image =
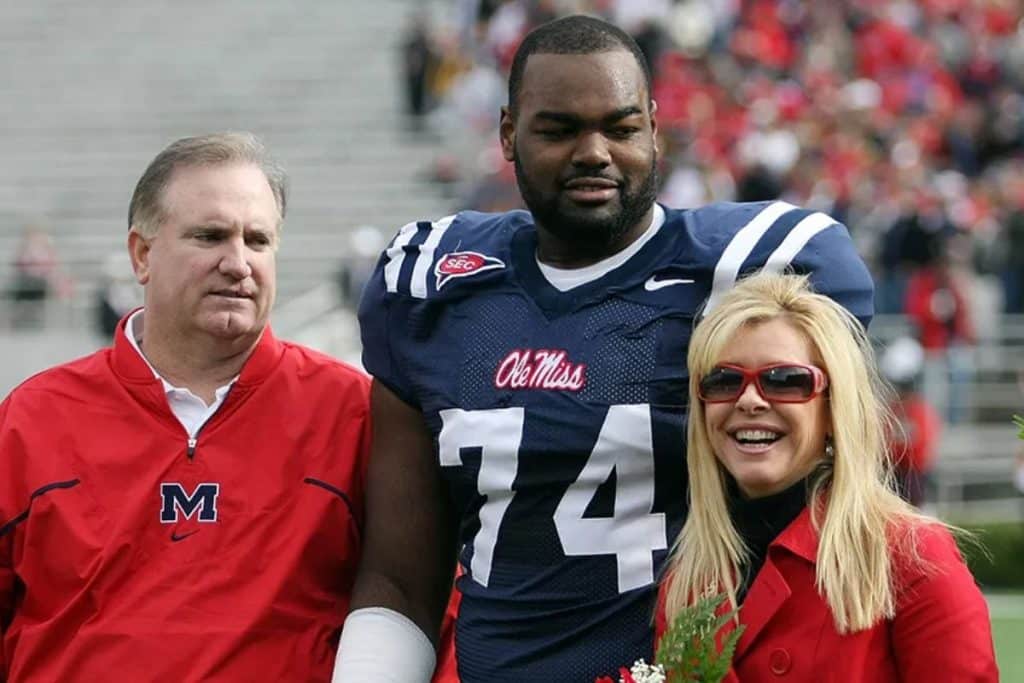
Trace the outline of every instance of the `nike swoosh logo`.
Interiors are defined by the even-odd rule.
[[[674,279],[665,279],[659,280],[652,276],[643,284],[646,291],[655,291],[666,287],[694,283],[693,279],[678,278]]]
[[[170,538],[172,542],[178,542],[187,538],[195,534],[200,530],[195,530],[179,535],[173,531]]]

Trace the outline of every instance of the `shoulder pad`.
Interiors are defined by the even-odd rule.
[[[758,270],[810,274],[813,288],[836,300],[847,308],[866,325],[873,313],[873,285],[869,272],[858,254],[845,226],[825,213],[798,207],[783,201],[749,203],[718,203],[680,214],[696,240],[705,245],[713,263],[712,290],[703,310],[705,314],[714,308],[721,297],[742,277]]]
[[[379,265],[386,293],[421,299],[434,298],[453,282],[470,277],[477,282],[482,274],[507,269],[509,261],[511,238],[517,228],[533,223],[529,213],[522,211],[494,214],[466,211],[434,221],[418,221],[403,226],[383,254]]]

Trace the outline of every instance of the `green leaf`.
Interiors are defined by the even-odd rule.
[[[1024,440],[1024,417],[1017,415],[1013,415],[1013,421],[1018,429],[1018,438]]]
[[[715,635],[737,615],[736,609],[718,616],[717,611],[727,598],[725,594],[703,597],[698,602],[683,609],[675,618],[661,639],[655,661],[666,669],[667,683],[681,683],[695,681],[719,683],[728,672],[736,645],[745,627],[740,625],[726,636],[719,652]]]

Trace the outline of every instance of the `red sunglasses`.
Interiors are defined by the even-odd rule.
[[[700,382],[698,388],[699,398],[706,403],[720,403],[736,401],[743,393],[752,381],[760,395],[766,401],[786,403],[801,403],[806,402],[821,394],[828,386],[828,378],[824,371],[815,366],[792,363],[779,363],[751,369],[729,364],[716,365]]]

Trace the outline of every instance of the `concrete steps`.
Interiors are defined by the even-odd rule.
[[[437,143],[408,136],[400,112],[397,49],[407,12],[417,3],[400,0],[311,0],[296,5],[267,0],[179,0],[173,3],[104,2],[102,9],[68,0],[49,0],[43,3],[0,3],[0,77],[4,123],[0,137],[5,162],[0,169],[0,283],[9,277],[9,263],[24,224],[41,223],[49,229],[68,272],[76,278],[79,292],[90,292],[108,253],[124,248],[128,199],[136,181],[150,157],[175,137],[215,130],[248,129],[260,134],[291,175],[290,209],[279,263],[280,297],[289,298],[333,275],[348,252],[348,232],[356,226],[371,224],[389,233],[411,220],[448,214],[447,202],[420,178],[438,151]]]

